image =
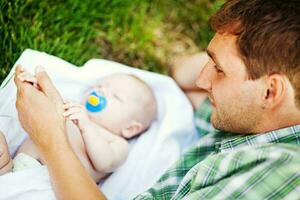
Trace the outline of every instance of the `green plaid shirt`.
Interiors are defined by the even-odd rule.
[[[198,131],[203,136],[195,147],[192,148],[164,174],[154,186],[134,199],[138,200],[153,199],[165,200],[174,199],[226,199],[230,200],[237,199],[247,199],[251,200],[270,199],[274,200],[279,199],[300,199],[300,125],[290,127],[262,134],[240,136],[214,130],[209,122],[211,112],[209,102],[205,101],[203,106],[196,113],[196,123]]]

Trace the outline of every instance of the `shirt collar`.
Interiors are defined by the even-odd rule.
[[[231,151],[239,147],[248,146],[252,146],[270,143],[286,143],[300,145],[300,124],[298,125],[297,125],[272,131],[269,132],[252,135],[243,136],[239,135],[240,136],[234,136],[233,138],[224,140],[216,143],[216,147],[219,152],[226,152]]]

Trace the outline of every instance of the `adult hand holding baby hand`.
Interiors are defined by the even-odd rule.
[[[31,84],[20,79],[19,76],[25,70],[18,66],[15,72],[15,81],[17,88],[17,97],[16,106],[18,111],[19,119],[23,127],[28,133],[40,152],[43,159],[46,162],[56,193],[58,199],[105,199],[102,193],[98,190],[97,186],[85,170],[72,150],[68,141],[66,133],[66,127],[65,120],[63,116],[63,101],[59,93],[55,88],[47,74],[42,67],[36,68],[36,75],[38,89]],[[81,183],[74,186],[74,183]]]
[[[66,135],[61,133],[65,133],[65,121],[62,114],[63,112],[62,106],[64,104],[60,95],[53,85],[50,79],[47,74],[42,67],[36,67],[36,78],[39,90],[28,82],[23,80],[21,75],[24,74],[24,70],[21,66],[17,66],[15,73],[15,81],[17,88],[17,98],[16,105],[18,112],[19,119],[23,127],[28,133],[33,141],[37,146],[40,151],[46,150],[51,142],[67,142]]]

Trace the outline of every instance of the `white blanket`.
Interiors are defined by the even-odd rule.
[[[2,84],[0,92],[0,130],[5,134],[11,154],[14,155],[18,147],[27,136],[25,132],[21,127],[18,120],[15,106],[16,94],[16,89],[12,77],[16,64],[20,64],[32,72],[37,65],[43,65],[64,99],[77,100],[81,99],[81,92],[85,89],[100,77],[113,73],[121,72],[134,74],[148,83],[154,91],[156,99],[158,103],[158,114],[157,119],[152,125],[148,131],[133,141],[130,141],[131,145],[129,156],[125,163],[121,166],[99,186],[106,196],[110,199],[129,199],[153,185],[157,180],[172,163],[178,159],[185,149],[197,141],[198,137],[194,128],[193,113],[192,107],[185,96],[172,79],[166,76],[129,67],[115,62],[99,59],[94,59],[90,60],[81,67],[77,67],[59,58],[40,52],[27,49],[19,58],[8,76]],[[36,199],[41,200],[56,199],[51,186],[50,179],[46,167],[43,166],[37,169],[30,169],[0,176],[0,199]]]

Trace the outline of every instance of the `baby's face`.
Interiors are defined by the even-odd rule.
[[[84,100],[86,102],[89,94],[93,91],[104,96],[107,101],[105,108],[99,112],[89,112],[90,119],[112,132],[116,134],[120,134],[121,130],[125,127],[133,120],[131,116],[136,116],[135,114],[139,112],[143,112],[140,106],[136,106],[143,97],[143,88],[140,83],[131,76],[126,74],[113,74],[102,79],[90,90]]]

